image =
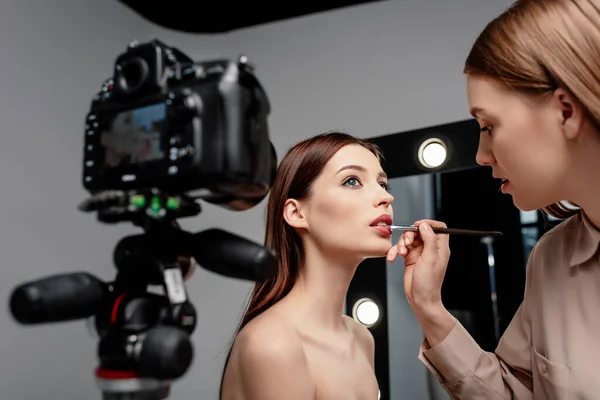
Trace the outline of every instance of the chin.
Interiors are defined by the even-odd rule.
[[[535,211],[542,209],[550,204],[552,204],[556,201],[548,200],[550,201],[544,201],[538,198],[524,198],[524,196],[513,196],[513,203],[519,210],[524,212]]]
[[[517,209],[521,210],[519,211],[527,212],[537,210],[540,208],[536,207],[532,207],[530,204],[526,203],[521,203],[513,199],[513,203]]]
[[[528,185],[526,182],[520,182],[516,187],[514,183],[508,187],[508,193],[505,194],[511,196],[514,206],[520,210],[525,212],[532,211],[536,211],[544,208],[560,200],[560,183],[553,180],[544,179],[539,182],[545,182],[544,186],[530,181]]]
[[[360,252],[362,254],[367,258],[374,258],[385,257],[392,246],[391,240],[387,241],[387,245],[385,240],[382,240],[382,244],[378,245],[370,246],[367,248],[363,247]]]

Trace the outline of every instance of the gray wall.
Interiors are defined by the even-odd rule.
[[[205,36],[181,34],[153,26],[114,1],[54,0],[51,6],[38,2],[22,2],[5,0],[0,18],[1,90],[0,118],[3,129],[0,170],[4,196],[0,248],[3,260],[0,290],[6,297],[15,285],[41,276],[86,269],[104,279],[113,278],[112,251],[120,237],[137,231],[129,225],[105,226],[96,223],[94,215],[77,212],[76,205],[87,196],[80,184],[82,125],[92,95],[111,72],[114,60],[132,38],[143,40],[156,36],[200,60],[247,53],[257,65],[257,72],[271,99],[273,112],[270,122],[273,141],[280,155],[295,142],[324,130],[343,129],[363,138],[468,118],[461,67],[471,42],[486,22],[508,5],[509,1],[475,0],[402,2],[394,1],[343,10],[250,29],[225,35]],[[33,400],[51,398],[100,398],[93,381],[96,343],[83,321],[42,327],[27,328],[17,327],[6,312],[0,315],[0,385],[4,398]],[[236,281],[198,270],[188,286],[200,320],[193,338],[197,356],[188,375],[174,385],[172,399],[215,399],[226,347],[237,324],[251,286],[245,282]],[[390,301],[397,300],[398,308],[390,310],[393,398],[421,393],[420,389],[409,389],[416,381],[425,385],[424,371],[416,365],[418,330],[404,303],[399,277],[400,266],[391,265]],[[258,241],[262,240],[265,202],[250,211],[235,214],[206,204],[200,217],[182,221],[184,228],[195,230],[219,226]],[[419,180],[409,184],[396,184],[393,191],[409,195]],[[419,214],[411,211],[406,218]]]
[[[47,275],[80,270],[89,271],[104,279],[113,279],[116,272],[112,264],[112,250],[120,238],[137,230],[127,224],[108,226],[97,223],[93,214],[83,214],[75,208],[87,196],[80,183],[83,140],[83,124],[91,99],[105,78],[110,77],[115,58],[133,38],[149,39],[150,26],[115,1],[55,0],[48,2],[42,0],[26,1],[2,1],[0,16],[0,181],[2,188],[3,206],[0,210],[0,253],[1,257],[0,288],[4,310],[0,315],[0,398],[20,400],[65,399],[100,399],[93,377],[96,360],[96,340],[89,334],[84,321],[28,328],[17,326],[9,315],[7,301],[11,289],[21,282]],[[199,273],[191,288],[202,319],[195,341],[199,353],[193,374],[199,379],[189,379],[187,393],[181,392],[179,398],[205,399],[216,390],[215,372],[208,370],[210,362],[224,342],[221,338],[231,331],[246,288],[230,283],[226,291],[218,292],[219,277],[206,282]],[[224,37],[193,38],[196,55],[216,56]],[[229,312],[219,318],[226,323],[211,328],[209,319],[217,314],[211,307],[221,307],[222,302],[230,304]],[[237,292],[238,298],[230,299],[228,291]],[[193,41],[188,37],[188,48]]]

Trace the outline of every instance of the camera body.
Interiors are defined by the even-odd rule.
[[[83,187],[91,193],[112,190],[139,190],[154,188],[170,193],[186,193],[232,209],[248,209],[263,199],[269,191],[276,168],[276,154],[270,141],[267,121],[270,105],[265,92],[256,78],[245,56],[236,61],[226,60],[195,62],[180,51],[157,40],[141,44],[133,43],[115,60],[113,77],[105,81],[100,92],[94,96],[85,124]]]

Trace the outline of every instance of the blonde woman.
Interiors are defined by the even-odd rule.
[[[419,356],[454,399],[557,399],[586,400],[600,399],[600,254],[600,0],[520,0],[490,23],[476,41],[466,61],[468,102],[482,129],[477,157],[478,164],[491,167],[493,176],[499,179],[502,192],[511,195],[516,206],[522,210],[546,209],[549,214],[566,220],[539,240],[529,259],[524,300],[493,353],[483,351],[442,304],[440,290],[449,256],[448,236],[433,234],[428,226],[444,226],[437,221],[419,221],[420,234],[406,233],[387,255],[391,261],[399,254],[405,258],[405,291],[426,336]]]

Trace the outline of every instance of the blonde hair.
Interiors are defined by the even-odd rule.
[[[600,126],[600,0],[517,0],[503,13],[488,24],[473,45],[465,63],[464,74],[486,76],[496,79],[512,89],[534,96],[542,96],[550,94],[559,87],[568,91],[582,106],[594,125]],[[547,214],[559,219],[565,219],[580,212],[579,206],[571,202],[563,201],[548,206],[543,209]]]

